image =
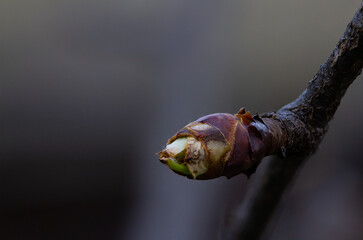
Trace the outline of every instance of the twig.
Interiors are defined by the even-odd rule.
[[[363,63],[363,2],[330,56],[310,82],[307,88],[296,100],[280,109],[279,111],[267,113],[262,116],[263,121],[268,125],[275,141],[280,143],[281,149],[281,156],[272,159],[259,175],[263,176],[254,182],[246,196],[240,210],[240,215],[231,227],[229,239],[243,239],[250,240],[259,239],[278,204],[285,190],[291,183],[298,169],[305,160],[315,152],[328,128],[328,123],[333,117],[348,87],[362,71]]]

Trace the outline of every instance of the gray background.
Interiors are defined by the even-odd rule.
[[[0,239],[173,239],[223,239],[220,230],[243,198],[251,180],[242,175],[228,180],[224,178],[207,181],[192,181],[174,174],[158,162],[155,153],[161,150],[170,136],[187,123],[203,115],[216,112],[235,112],[243,106],[255,113],[276,110],[298,96],[330,53],[360,4],[359,0],[333,0],[293,1],[286,0],[200,1],[173,0],[39,1],[1,0],[0,5]],[[363,116],[362,97],[363,85],[361,76],[349,89],[317,154],[304,165],[291,191],[285,198],[264,238],[278,240],[289,239],[362,239],[363,200],[362,165],[363,130],[361,120]]]

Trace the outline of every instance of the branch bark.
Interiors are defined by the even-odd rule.
[[[231,226],[228,239],[245,239],[250,240],[259,239],[275,210],[285,190],[291,183],[297,171],[304,161],[316,151],[324,135],[328,129],[328,123],[333,117],[347,89],[361,72],[363,65],[363,2],[346,29],[332,53],[309,83],[307,89],[293,102],[283,107],[279,111],[262,114],[262,119],[268,127],[274,142],[279,144],[274,154],[280,156],[272,158],[260,173],[261,177],[253,183],[239,211],[238,217]]]

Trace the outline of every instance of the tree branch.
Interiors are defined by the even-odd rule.
[[[259,239],[281,198],[285,190],[291,183],[298,169],[305,160],[315,152],[328,128],[328,123],[333,117],[347,89],[361,72],[363,65],[363,2],[330,56],[310,82],[307,88],[296,100],[277,111],[262,115],[262,119],[268,128],[274,142],[279,144],[274,154],[281,155],[270,160],[265,168],[261,169],[260,178],[253,183],[239,211],[237,219],[231,226],[229,239]]]

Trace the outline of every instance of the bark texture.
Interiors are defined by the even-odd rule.
[[[272,159],[262,171],[262,177],[253,183],[242,205],[237,214],[237,218],[231,226],[228,239],[244,239],[251,240],[260,238],[282,195],[293,179],[298,169],[305,160],[316,151],[324,135],[328,129],[328,123],[333,117],[347,89],[361,72],[363,65],[363,2],[346,29],[332,53],[309,83],[307,88],[296,100],[277,111],[263,114],[261,118],[268,127],[273,138],[275,154],[279,156]]]

